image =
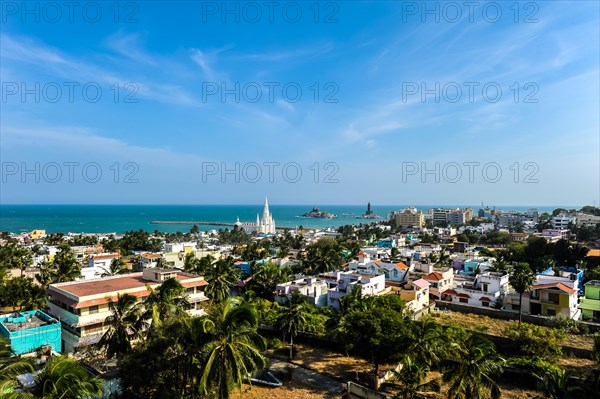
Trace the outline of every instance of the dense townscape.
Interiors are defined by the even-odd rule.
[[[188,232],[128,231],[123,234],[62,234],[36,230],[26,233],[2,233],[0,243],[0,398],[186,398],[273,397],[286,388],[282,397],[417,398],[494,398],[519,396],[547,398],[600,397],[600,209],[591,206],[576,210],[560,209],[540,214],[534,208],[524,212],[463,208],[418,210],[409,208],[392,212],[387,219],[332,229],[277,229],[266,200],[263,213],[256,223],[234,223],[232,228],[202,231],[195,225]],[[307,353],[318,353],[312,362]]]

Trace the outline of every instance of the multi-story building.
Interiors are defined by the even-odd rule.
[[[572,273],[567,276],[557,276],[540,274],[536,275],[536,280],[530,292],[523,293],[522,308],[523,314],[550,316],[563,315],[571,318],[578,319],[581,312],[577,307],[578,297],[578,287],[579,281],[576,273]],[[513,310],[519,310],[519,295],[516,291],[512,290],[506,298],[506,305],[510,303]]]
[[[529,295],[529,313],[533,315],[543,315],[550,316],[563,315],[577,320],[582,311],[577,307],[577,291],[561,282],[552,282],[554,283],[538,284],[534,285]]]
[[[425,225],[425,219],[424,215],[422,211],[418,211],[413,208],[407,208],[400,212],[393,212],[390,217],[395,226],[408,228],[412,227],[421,228]]]
[[[415,312],[417,312],[429,306],[429,289],[430,283],[423,279],[419,279],[408,283],[399,293],[402,300],[406,301],[407,308]]]
[[[473,216],[473,210],[470,208],[465,208],[463,209],[456,209],[449,212],[446,215],[447,222],[452,225],[466,224],[472,220]]]
[[[456,303],[461,303],[476,306],[489,307],[501,298],[508,292],[509,276],[507,273],[497,272],[485,272],[478,275],[474,281],[465,280],[457,281],[455,279],[454,287],[445,291],[443,297]]]
[[[580,299],[579,308],[581,309],[582,319],[587,320],[600,321],[600,280],[592,280],[584,284],[585,289],[585,293],[584,297]]]
[[[454,284],[454,275],[453,270],[451,268],[445,271],[435,271],[422,278],[429,283],[429,292],[430,298],[434,300],[438,300],[443,299],[443,295],[445,291],[452,288]]]
[[[142,269],[150,268],[154,268],[157,267],[159,259],[163,258],[163,255],[159,253],[142,253],[140,256],[140,265]]]
[[[340,305],[340,299],[345,296],[353,292],[354,289],[359,289],[362,295],[375,295],[385,290],[385,277],[383,274],[375,275],[369,275],[349,272],[337,271],[326,273],[318,276],[327,280],[331,287],[328,292],[327,304],[334,309],[339,309]]]
[[[48,289],[49,298],[47,302],[51,315],[59,319],[62,327],[62,344],[63,352],[69,353],[80,347],[97,342],[109,326],[105,324],[105,320],[111,313],[108,306],[109,299],[115,301],[118,294],[129,294],[137,297],[140,302],[152,292],[148,288],[155,289],[164,281],[169,278],[176,278],[186,290],[186,294],[190,305],[188,312],[193,315],[200,315],[205,314],[200,303],[207,300],[204,294],[204,288],[208,284],[203,277],[174,270],[155,268],[145,270],[141,272],[98,279],[51,284]]]
[[[324,280],[316,278],[307,277],[276,285],[276,290],[275,301],[281,304],[285,303],[291,296],[294,291],[297,291],[307,302],[316,307],[327,306],[327,295],[328,297],[329,284]]]
[[[349,263],[349,269],[361,274],[372,276],[376,276],[382,274],[384,275],[386,281],[399,282],[405,281],[409,270],[408,266],[402,262],[392,263],[382,261],[378,259],[365,264],[355,263]]]
[[[577,219],[576,215],[567,213],[560,213],[560,214],[553,217],[551,221],[552,227],[554,229],[568,229],[570,224],[571,224],[575,225],[577,223]]]
[[[582,226],[595,228],[597,224],[599,224],[600,222],[600,216],[593,215],[582,213],[577,213],[576,218],[576,223],[578,227],[582,227]]]
[[[432,208],[427,210],[427,214],[429,214],[432,221],[434,225],[440,225],[444,226],[448,224],[447,218],[448,212],[449,214],[452,210],[453,209],[437,208]]]
[[[99,254],[93,254],[89,256],[87,265],[84,265],[81,270],[81,274],[84,280],[96,279],[110,273],[111,262],[116,259],[118,259],[122,256],[118,253],[101,253]]]

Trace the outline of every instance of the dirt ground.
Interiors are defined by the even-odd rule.
[[[310,347],[305,345],[298,345],[298,351],[294,359],[295,363],[302,364],[320,372],[325,372],[331,375],[347,380],[354,380],[356,373],[362,374],[371,371],[369,363],[359,358],[347,357],[341,354],[326,351],[322,349]],[[298,381],[285,381],[283,387],[277,388],[267,388],[253,385],[251,390],[246,389],[242,397],[244,399],[281,399],[285,398],[296,399],[323,399],[338,398],[338,396],[314,390]],[[535,391],[525,390],[506,384],[500,384],[503,399],[511,399],[532,398],[538,395]],[[593,363],[584,359],[566,359],[561,360],[561,366],[582,367],[591,367]],[[442,385],[442,393],[437,397],[441,399],[447,397],[448,385]],[[431,372],[429,378],[442,378],[439,373]]]

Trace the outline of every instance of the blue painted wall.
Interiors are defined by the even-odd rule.
[[[10,317],[6,315],[0,318],[0,334],[9,340],[13,351],[18,355],[34,351],[40,347],[50,345],[54,351],[61,352],[61,324],[55,319],[43,312],[38,310],[19,312],[19,317]],[[33,328],[20,330],[12,332],[7,329],[5,325],[9,323],[16,323],[25,322],[27,318],[35,315],[45,321],[51,323]]]

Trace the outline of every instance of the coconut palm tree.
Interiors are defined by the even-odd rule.
[[[429,372],[429,368],[427,365],[414,361],[412,357],[406,356],[402,362],[402,368],[400,372],[394,372],[394,379],[396,382],[389,384],[397,389],[397,394],[392,398],[397,399],[420,399],[437,398],[441,389],[440,383],[436,379],[425,382],[423,382]]]
[[[34,396],[46,399],[87,399],[94,397],[101,396],[103,383],[99,378],[93,377],[80,365],[75,360],[61,356],[51,357],[40,373],[36,376],[35,381],[36,385],[32,392]]]
[[[120,356],[131,351],[132,347],[132,341],[136,338],[142,338],[145,323],[142,318],[142,307],[135,296],[127,294],[118,294],[116,302],[110,298],[108,304],[111,315],[106,318],[104,324],[109,325],[109,329],[105,332],[98,343],[99,348],[106,348],[106,354],[109,359],[115,356]]]
[[[156,289],[146,286],[150,292],[144,301],[145,311],[143,318],[151,322],[151,330],[156,330],[167,319],[173,317],[186,317],[185,311],[190,305],[186,298],[185,289],[176,278],[168,278]]]
[[[199,389],[201,394],[213,393],[217,399],[228,399],[233,388],[240,388],[240,393],[243,380],[253,373],[265,367],[265,361],[260,352],[266,349],[264,340],[257,332],[258,320],[256,311],[252,305],[248,303],[240,304],[239,300],[229,298],[218,305],[208,317],[214,325],[210,342],[206,347],[206,359],[202,366],[199,382]]]
[[[108,268],[101,267],[104,271],[101,275],[101,277],[115,276],[118,275],[129,273],[129,268],[128,270],[125,266],[125,261],[121,258],[116,258],[111,261],[110,267]]]
[[[293,339],[299,332],[306,331],[312,331],[314,328],[314,324],[312,316],[312,307],[299,295],[298,291],[293,291],[291,298],[287,299],[283,305],[279,309],[280,312],[276,321],[276,326],[284,335],[288,334],[290,338],[290,361],[293,357]]]
[[[15,393],[14,389],[19,385],[16,378],[17,376],[25,373],[34,371],[33,366],[31,361],[22,358],[15,355],[11,348],[8,340],[4,337],[0,335],[0,397],[4,399],[5,395],[8,398],[19,398],[18,394]]]
[[[489,391],[492,399],[499,399],[501,395],[500,390],[496,382],[496,378],[502,371],[502,364],[504,360],[497,354],[492,343],[478,334],[471,334],[464,344],[464,347],[459,356],[442,360],[440,367],[443,373],[443,382],[450,384],[450,388],[448,392],[448,399],[479,399],[487,397],[486,391]]]
[[[408,337],[405,353],[413,355],[416,359],[420,359],[426,367],[435,367],[439,362],[444,348],[447,344],[447,340],[440,327],[435,321],[427,317],[415,322],[411,326],[411,333]]]
[[[254,265],[252,277],[248,288],[254,291],[257,296],[269,300],[273,300],[276,285],[288,281],[288,275],[284,269],[282,269],[275,264],[269,261]]]
[[[207,357],[205,349],[214,337],[215,325],[212,320],[207,317],[189,317],[175,320],[173,327],[175,331],[174,334],[180,347],[180,352],[185,354],[185,365],[183,372],[182,386],[179,388],[182,392],[189,388],[191,399],[196,394],[198,377],[201,373],[200,366],[205,362]]]
[[[434,264],[436,267],[443,268],[450,266],[450,264],[451,260],[449,255],[443,247],[436,259]]]
[[[209,298],[218,303],[224,301],[229,295],[230,290],[239,280],[239,271],[232,266],[234,262],[232,257],[228,257],[224,259],[220,259],[207,270],[205,277],[208,283],[206,290],[206,294]]]
[[[513,267],[509,277],[509,282],[512,287],[519,293],[519,327],[522,320],[522,297],[524,293],[530,290],[536,280],[534,275],[527,263],[519,263]]]

